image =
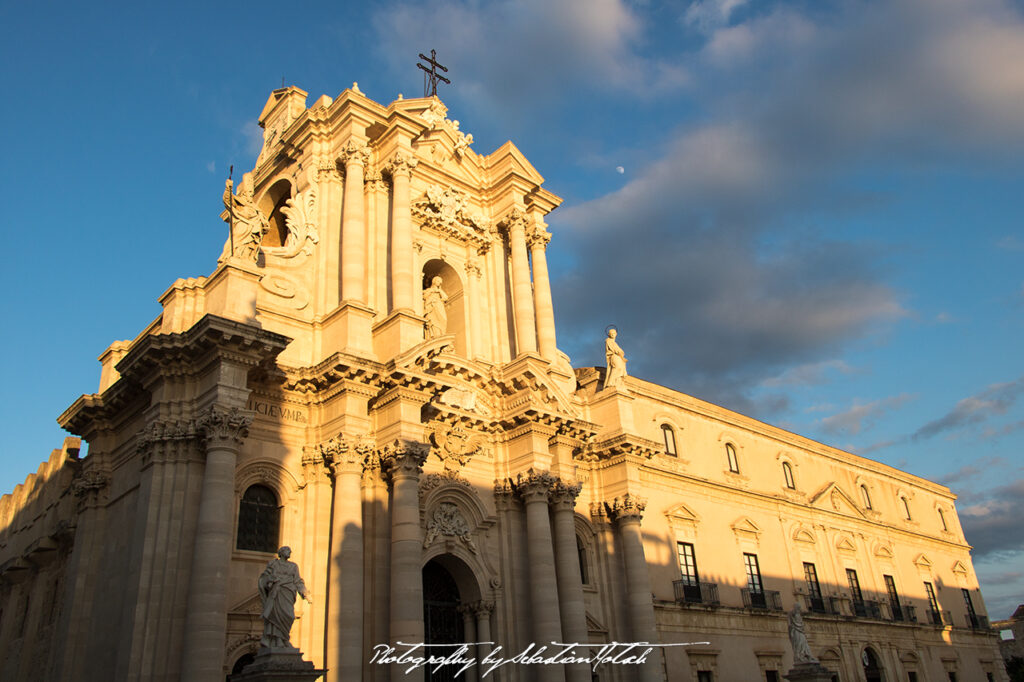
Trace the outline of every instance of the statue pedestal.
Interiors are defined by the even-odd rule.
[[[241,672],[230,677],[231,682],[313,682],[322,676],[326,671],[315,669],[313,663],[303,660],[301,650],[294,648],[271,648],[261,647],[257,652],[254,662],[244,668]]]
[[[804,662],[796,665],[786,674],[782,676],[791,682],[831,682],[834,673],[816,662]]]

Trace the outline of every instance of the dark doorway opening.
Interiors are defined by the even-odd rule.
[[[433,645],[456,644],[465,643],[463,617],[458,610],[461,603],[460,594],[456,581],[445,567],[433,560],[426,564],[422,570],[424,609],[424,623],[426,644]],[[456,682],[455,674],[461,666],[448,665],[435,672],[432,666],[426,666],[424,682]],[[453,652],[458,647],[432,646],[427,650],[430,656],[445,656]]]

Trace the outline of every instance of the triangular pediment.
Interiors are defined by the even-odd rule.
[[[239,602],[229,610],[229,614],[261,614],[263,608],[262,601],[258,593],[254,592],[251,596]]]
[[[886,559],[893,559],[894,555],[890,547],[884,544],[880,543],[875,547],[874,555],[879,558]]]
[[[609,630],[588,612],[586,612],[586,618],[587,628],[589,632],[602,633],[607,634]]]
[[[739,517],[731,526],[734,532],[742,534],[752,534],[756,536],[762,532],[761,528],[752,520],[748,517]]]
[[[923,553],[917,556],[914,560],[914,564],[921,568],[926,568],[930,569],[933,565],[931,560]]]
[[[953,563],[952,568],[952,572],[958,574],[966,575],[968,572],[967,566],[963,563],[958,560]]]
[[[850,537],[842,535],[836,540],[836,549],[843,552],[856,552],[856,546]]]
[[[665,511],[666,516],[670,521],[679,521],[691,523],[699,522],[699,516],[686,505],[681,502]]]
[[[811,498],[810,505],[819,509],[861,518],[866,517],[854,500],[833,481],[829,483]]]

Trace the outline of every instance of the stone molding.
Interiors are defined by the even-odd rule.
[[[541,248],[545,248],[551,240],[551,234],[543,227],[539,225],[533,225],[527,232],[527,243],[529,247],[540,246]]]
[[[373,468],[373,461],[376,457],[376,452],[371,441],[364,437],[351,437],[344,434],[338,434],[314,447],[333,480],[343,473],[360,473],[369,468]]]
[[[419,163],[417,159],[402,151],[397,151],[385,164],[384,169],[393,177],[396,175],[403,175],[409,179],[413,171]]]
[[[371,151],[369,146],[352,138],[342,149],[337,159],[346,167],[350,164],[358,164],[364,167],[369,163]]]
[[[341,178],[341,173],[339,169],[337,160],[333,160],[326,158],[322,158],[316,162],[316,178],[318,182],[333,181],[340,182]]]
[[[582,489],[581,483],[570,484],[559,480],[551,487],[551,503],[556,509],[573,510],[575,507],[575,502]]]
[[[482,437],[466,430],[459,423],[453,424],[438,423],[433,426],[430,435],[430,439],[434,447],[433,450],[437,455],[444,465],[446,471],[457,471],[466,465],[472,457],[482,449]]]
[[[428,548],[441,536],[453,537],[462,541],[473,554],[479,554],[478,549],[472,538],[470,529],[458,506],[450,502],[442,502],[434,510],[426,527],[426,532],[423,544],[423,548]]]
[[[641,520],[647,503],[646,499],[627,493],[625,496],[617,497],[610,503],[606,503],[610,516],[619,521],[630,521],[634,520],[638,522]]]
[[[465,193],[452,187],[443,188],[435,183],[427,188],[422,196],[412,202],[412,214],[421,227],[435,230],[443,235],[474,247],[481,253],[489,249],[490,237],[486,222],[480,215],[471,211]]]
[[[78,510],[82,511],[87,508],[100,506],[106,502],[111,479],[107,473],[93,470],[86,470],[79,474],[73,481],[71,487],[77,501]]]
[[[456,487],[461,488],[469,492],[473,492],[472,484],[467,480],[454,471],[447,470],[441,473],[433,473],[423,476],[419,485],[419,492],[421,499],[435,489],[443,487]]]
[[[393,443],[383,446],[379,451],[382,467],[393,480],[397,477],[419,476],[430,450],[428,445],[412,441],[395,440]]]

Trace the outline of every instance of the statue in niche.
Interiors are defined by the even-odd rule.
[[[426,339],[432,339],[445,335],[447,328],[447,320],[446,303],[448,298],[441,285],[443,281],[440,276],[434,276],[431,286],[423,291],[423,308],[426,321]]]
[[[231,238],[225,246],[219,261],[222,262],[233,256],[238,259],[257,262],[263,237],[269,230],[269,222],[255,204],[251,173],[245,173],[243,177],[237,194],[233,192],[233,182],[230,178],[226,180],[223,201],[225,207],[228,211],[228,220],[231,226]]]
[[[262,615],[264,628],[260,646],[270,648],[293,648],[290,642],[290,631],[295,619],[294,605],[297,594],[301,595],[307,602],[312,603],[296,564],[288,560],[291,554],[290,548],[285,546],[278,549],[278,558],[270,561],[258,581],[258,589],[263,605]]]
[[[606,351],[606,371],[604,387],[607,388],[611,387],[620,388],[624,388],[624,379],[627,375],[626,368],[626,364],[627,360],[622,349],[615,340],[617,335],[617,331],[614,327],[608,330],[605,343]]]
[[[810,649],[805,633],[805,629],[804,622],[802,617],[800,604],[795,602],[789,614],[788,625],[789,636],[794,655],[794,663],[798,665],[802,663],[819,663],[818,659],[814,657]]]

